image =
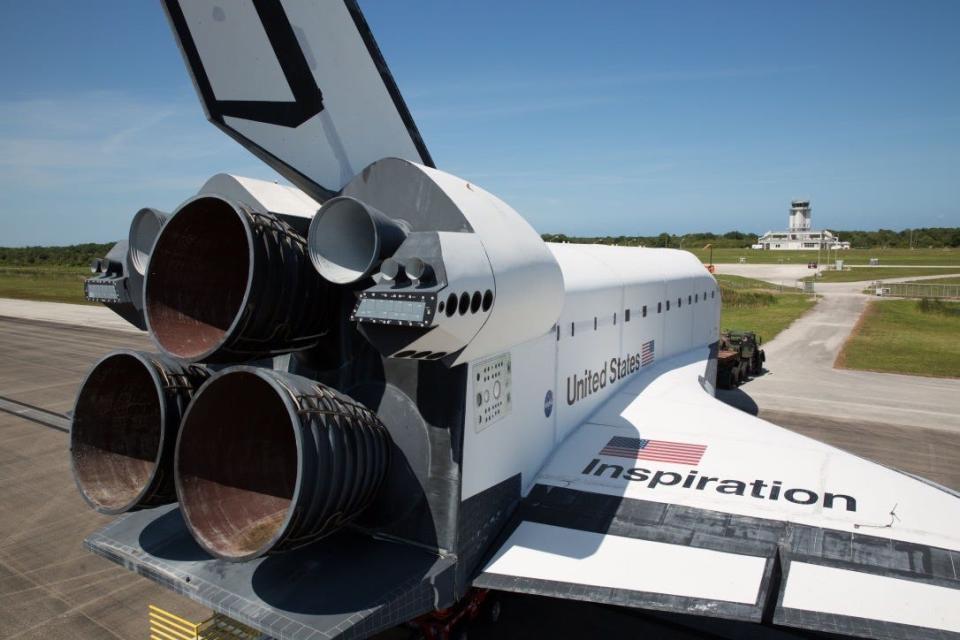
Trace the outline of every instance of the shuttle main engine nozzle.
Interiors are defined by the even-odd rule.
[[[173,472],[174,452],[182,417],[194,391],[209,375],[205,368],[196,365],[186,366],[158,354],[124,350],[114,352],[101,359],[88,374],[79,391],[74,410],[70,436],[71,464],[76,484],[87,503],[100,513],[113,514],[174,502],[176,498]]]
[[[143,208],[137,212],[131,222],[128,237],[125,270],[130,298],[135,308],[142,312],[143,306],[143,300],[144,282],[150,255],[154,243],[164,225],[171,215],[152,208]]]
[[[336,391],[306,378],[262,368],[238,366],[217,372],[199,391],[185,416],[177,447],[175,470],[177,491],[185,521],[197,542],[213,556],[233,561],[245,561],[270,553],[299,548],[336,530],[359,514],[376,496],[387,470],[391,445],[388,432],[375,413]]]
[[[326,201],[311,221],[309,229],[308,241],[310,258],[318,272],[328,281],[339,284],[350,284],[370,277],[377,269],[383,260],[392,256],[405,239],[408,231],[403,223],[391,218],[379,210],[352,197],[340,196]]]
[[[129,269],[128,273],[136,273],[142,276],[146,275],[147,266],[152,247],[163,226],[169,218],[169,214],[150,208],[143,208],[137,212],[131,222],[128,238],[128,250],[127,259]]]
[[[184,203],[163,226],[150,255],[144,295],[147,326],[160,348],[170,355],[190,362],[205,361],[221,363],[243,362],[313,347],[326,331],[327,285],[311,266],[304,238],[274,215],[253,210],[246,205],[210,195],[200,195]]]

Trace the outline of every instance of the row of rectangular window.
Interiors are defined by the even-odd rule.
[[[698,303],[700,300],[699,294],[688,294],[688,304]],[[657,302],[657,314],[662,313],[663,309],[663,302]],[[677,297],[677,307],[682,309],[682,297]],[[642,308],[642,316],[647,317],[647,307],[645,304]],[[670,300],[665,301],[667,311],[670,311]],[[625,321],[629,321],[630,317],[629,310],[626,311]],[[715,298],[715,291],[710,291],[710,299]],[[705,290],[703,298],[704,302],[707,298],[707,293]]]
[[[698,303],[701,300],[699,294],[688,294],[688,304]],[[624,322],[630,322],[631,318],[631,310],[626,308],[624,316]],[[648,309],[647,305],[643,305],[641,309],[642,317],[647,317]],[[662,313],[663,309],[663,302],[657,302],[657,314]],[[570,332],[572,338],[575,334],[575,323],[571,321]],[[677,304],[678,308],[682,308],[682,297],[677,297]],[[598,330],[598,319],[595,315],[594,320],[594,330]],[[613,324],[616,325],[617,321],[617,313],[613,314]],[[711,300],[715,298],[715,290],[709,292]],[[670,300],[666,300],[666,310],[670,311]],[[558,341],[560,336],[559,324],[556,328]],[[704,301],[708,298],[705,290],[703,298]]]

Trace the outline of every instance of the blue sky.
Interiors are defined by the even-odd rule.
[[[598,235],[677,233],[739,229],[759,232],[783,226],[791,197],[812,198],[815,225],[837,228],[960,226],[960,1],[904,1],[704,2],[681,0],[605,2],[560,1],[408,2],[361,0],[363,9],[438,166],[478,183],[513,204],[540,232]],[[158,2],[57,2],[4,2],[0,45],[0,246],[107,241],[125,236],[131,215],[143,205],[171,210],[212,175],[222,171],[272,179],[272,171],[206,122]]]

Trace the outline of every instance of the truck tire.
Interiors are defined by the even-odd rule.
[[[732,388],[731,372],[729,368],[720,368],[717,375],[717,387],[723,389],[728,389]]]
[[[487,622],[494,624],[498,622],[502,612],[502,605],[500,599],[494,599],[489,605],[486,612],[486,618]]]

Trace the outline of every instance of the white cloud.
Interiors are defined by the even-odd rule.
[[[206,121],[201,108],[192,92],[152,100],[141,96],[112,91],[94,91],[77,94],[0,100],[0,245],[66,243],[123,237],[131,215],[143,205],[171,209],[191,195],[210,175],[223,171],[275,180],[274,172]]]
[[[92,92],[59,99],[50,98],[0,102],[0,164],[24,167],[53,167],[87,169],[93,167],[134,167],[130,160],[144,161],[148,150],[151,157],[175,157],[186,159],[209,156],[230,149],[227,143],[209,145],[216,132],[204,120],[201,110],[195,101],[150,102],[113,92]]]

